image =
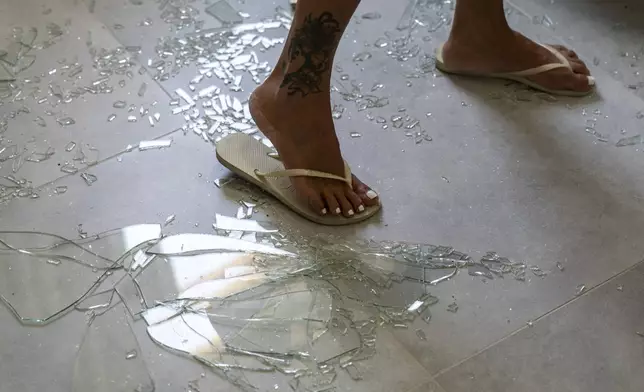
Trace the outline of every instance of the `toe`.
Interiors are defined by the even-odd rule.
[[[351,189],[347,187],[346,187],[344,195],[351,204],[353,206],[353,210],[357,213],[362,213],[365,209],[365,207],[363,202],[360,196],[357,194]]]
[[[333,191],[329,189],[325,189],[322,193],[322,196],[324,200],[328,210],[330,214],[337,215],[341,214],[342,208],[336,196]]]
[[[336,191],[335,196],[342,210],[343,215],[346,217],[350,217],[355,215],[355,211],[353,206],[352,204],[348,199],[343,191],[344,190],[340,190]]]
[[[322,198],[318,194],[312,193],[307,197],[307,198],[309,205],[312,210],[320,215],[327,215],[329,212],[328,208]]]
[[[569,59],[572,69],[576,74],[590,75],[590,71],[585,64],[585,63],[578,59]]]
[[[360,181],[356,176],[353,176],[353,190],[361,199],[365,206],[374,206],[380,204],[379,198],[377,193],[370,188],[365,184]]]
[[[594,83],[594,77],[574,73],[570,79],[568,87],[570,90],[582,92],[586,92],[591,90]]]

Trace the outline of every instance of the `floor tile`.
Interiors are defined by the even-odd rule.
[[[644,325],[644,314],[639,303],[643,293],[644,268],[641,264],[634,269],[579,298],[507,339],[439,376],[436,380],[448,391],[544,391],[630,391],[641,390],[644,385],[644,379],[638,370],[644,362],[644,356],[641,349],[642,337],[638,335]]]

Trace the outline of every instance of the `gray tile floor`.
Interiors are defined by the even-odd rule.
[[[376,83],[384,86],[374,94],[390,97],[388,106],[364,110],[335,92],[334,102],[347,108],[336,123],[345,155],[355,171],[380,192],[385,207],[382,216],[356,228],[320,228],[303,221],[275,205],[265,211],[306,235],[318,231],[354,238],[448,244],[477,258],[490,250],[549,272],[544,278],[482,280],[463,271],[455,278],[431,289],[441,300],[429,325],[418,319],[409,329],[379,330],[378,355],[364,365],[364,381],[341,378],[336,388],[343,391],[609,391],[642,391],[643,340],[644,316],[641,310],[643,245],[637,236],[644,230],[642,149],[638,146],[615,147],[620,139],[640,134],[643,121],[637,113],[644,108],[641,69],[644,6],[636,2],[522,0],[508,5],[510,24],[539,41],[569,44],[590,66],[599,86],[598,95],[582,99],[551,99],[496,82],[444,77],[433,72],[421,73],[423,53],[431,53],[448,33],[440,18],[450,16],[450,5],[436,2],[415,14],[420,22],[408,47],[418,44],[422,54],[402,63],[374,44],[379,37],[405,35],[396,28],[404,14],[406,1],[365,0],[346,34],[338,54],[335,84],[341,91],[358,82],[366,92]],[[13,174],[16,159],[1,161],[7,152],[0,153],[0,174],[28,179],[41,197],[14,198],[0,205],[0,229],[49,232],[74,239],[79,224],[90,233],[146,222],[162,222],[170,213],[177,216],[171,232],[210,232],[215,213],[234,214],[239,193],[216,188],[212,182],[227,173],[215,160],[213,145],[190,132],[183,134],[184,117],[172,115],[168,104],[175,88],[186,88],[198,69],[191,64],[167,80],[158,82],[137,70],[154,56],[158,38],[183,34],[161,20],[160,1],[53,0],[0,1],[0,48],[8,46],[14,28],[38,27],[37,44],[47,38],[47,23],[58,23],[65,33],[50,47],[32,51],[36,63],[16,76],[25,101],[10,95],[1,99],[0,118],[8,116],[8,127],[0,136],[0,147],[13,144],[43,151],[50,145],[57,152],[50,160],[40,163],[26,162]],[[85,327],[82,313],[74,313],[44,328],[21,327],[5,309],[0,309],[0,391],[70,391],[77,350]],[[130,76],[112,77],[112,94],[85,94],[67,104],[36,103],[36,97],[50,97],[50,81],[70,90],[72,82],[61,75],[63,64],[80,63],[84,70],[75,85],[87,85],[99,78],[87,45],[91,36],[91,47],[113,49],[122,46],[142,46]],[[146,336],[143,325],[133,325],[157,391],[186,391],[189,380],[200,379],[204,368],[155,346]],[[0,294],[22,289],[25,303],[34,308],[65,295],[68,282],[51,270],[37,268],[22,282],[5,269],[0,276]],[[64,150],[69,141],[98,149],[98,164],[85,169],[99,179],[90,187],[78,176],[60,172],[60,166],[75,155]],[[273,16],[276,5],[287,7],[287,1],[246,0],[230,4],[250,14],[249,22]],[[432,139],[418,144],[390,121],[404,109]],[[162,115],[153,128],[144,118],[128,123],[126,110],[111,107],[119,99]],[[166,150],[125,152],[129,143],[171,136],[174,145]],[[234,387],[209,372],[200,382],[200,391],[236,391]],[[205,28],[219,28],[219,22],[203,12],[207,1],[176,1],[196,8]],[[406,303],[419,289],[411,285],[387,298],[394,303]],[[237,96],[244,100],[255,83],[246,77]],[[277,47],[260,52],[260,61],[274,62]],[[263,390],[274,390],[271,375],[257,381]],[[373,57],[363,62],[352,61],[354,54],[368,50]],[[55,118],[74,117],[74,125],[61,128]],[[382,19],[361,19],[360,14],[378,11]],[[460,305],[456,314],[445,310],[452,300]],[[110,369],[110,355],[95,370]],[[144,98],[137,95],[141,83],[148,83]],[[422,328],[428,340],[420,341],[414,331]],[[46,120],[46,128],[35,124],[36,115]],[[92,390],[128,390],[102,385]],[[25,105],[31,112],[10,116]],[[43,73],[40,83],[23,83]],[[65,185],[68,192],[58,195],[53,190]],[[266,33],[282,38],[287,30]],[[151,26],[139,26],[147,17],[153,20]],[[113,122],[106,121],[111,112],[118,115]],[[387,119],[386,130],[376,117]],[[587,289],[577,297],[579,284]],[[123,77],[125,88],[116,84]]]

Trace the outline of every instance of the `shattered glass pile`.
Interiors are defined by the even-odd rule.
[[[105,381],[109,383],[128,375],[118,391],[154,391],[154,384],[139,353],[140,345],[132,331],[134,323],[146,322],[148,335],[154,342],[172,352],[189,356],[244,391],[257,390],[252,374],[276,373],[295,391],[334,391],[337,372],[345,372],[353,381],[362,379],[361,367],[376,354],[378,327],[407,328],[418,317],[428,324],[432,318],[430,308],[440,300],[431,294],[431,287],[453,278],[461,269],[468,268],[470,274],[490,278],[511,274],[524,281],[526,266],[489,252],[478,263],[451,247],[391,242],[366,241],[349,243],[330,237],[303,238],[278,230],[270,223],[251,219],[257,204],[245,202],[240,205],[237,217],[217,215],[213,228],[217,234],[198,233],[163,235],[161,224],[140,224],[89,236],[79,225],[79,239],[71,240],[50,233],[0,231],[1,254],[8,264],[8,279],[0,294],[0,299],[24,326],[44,326],[75,311],[86,313],[87,331],[77,354],[73,391],[99,390]],[[48,287],[66,279],[65,289],[55,297],[34,299],[27,291],[36,285]],[[423,293],[411,301],[400,295],[403,284],[417,284]],[[96,373],[95,364],[104,362],[107,355],[110,363],[123,363],[108,375]],[[456,312],[459,306],[455,302],[445,305],[449,311]],[[425,332],[420,328],[415,332],[419,340],[426,340]],[[169,216],[164,225],[171,225],[175,217]]]

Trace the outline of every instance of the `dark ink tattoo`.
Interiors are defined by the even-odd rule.
[[[301,94],[302,97],[321,92],[325,73],[330,72],[334,53],[339,40],[338,36],[342,31],[340,24],[331,13],[325,12],[316,18],[311,14],[304,19],[301,27],[296,30],[292,36],[288,51],[290,63],[301,63],[299,68],[285,74],[280,88],[287,87],[289,95]]]

